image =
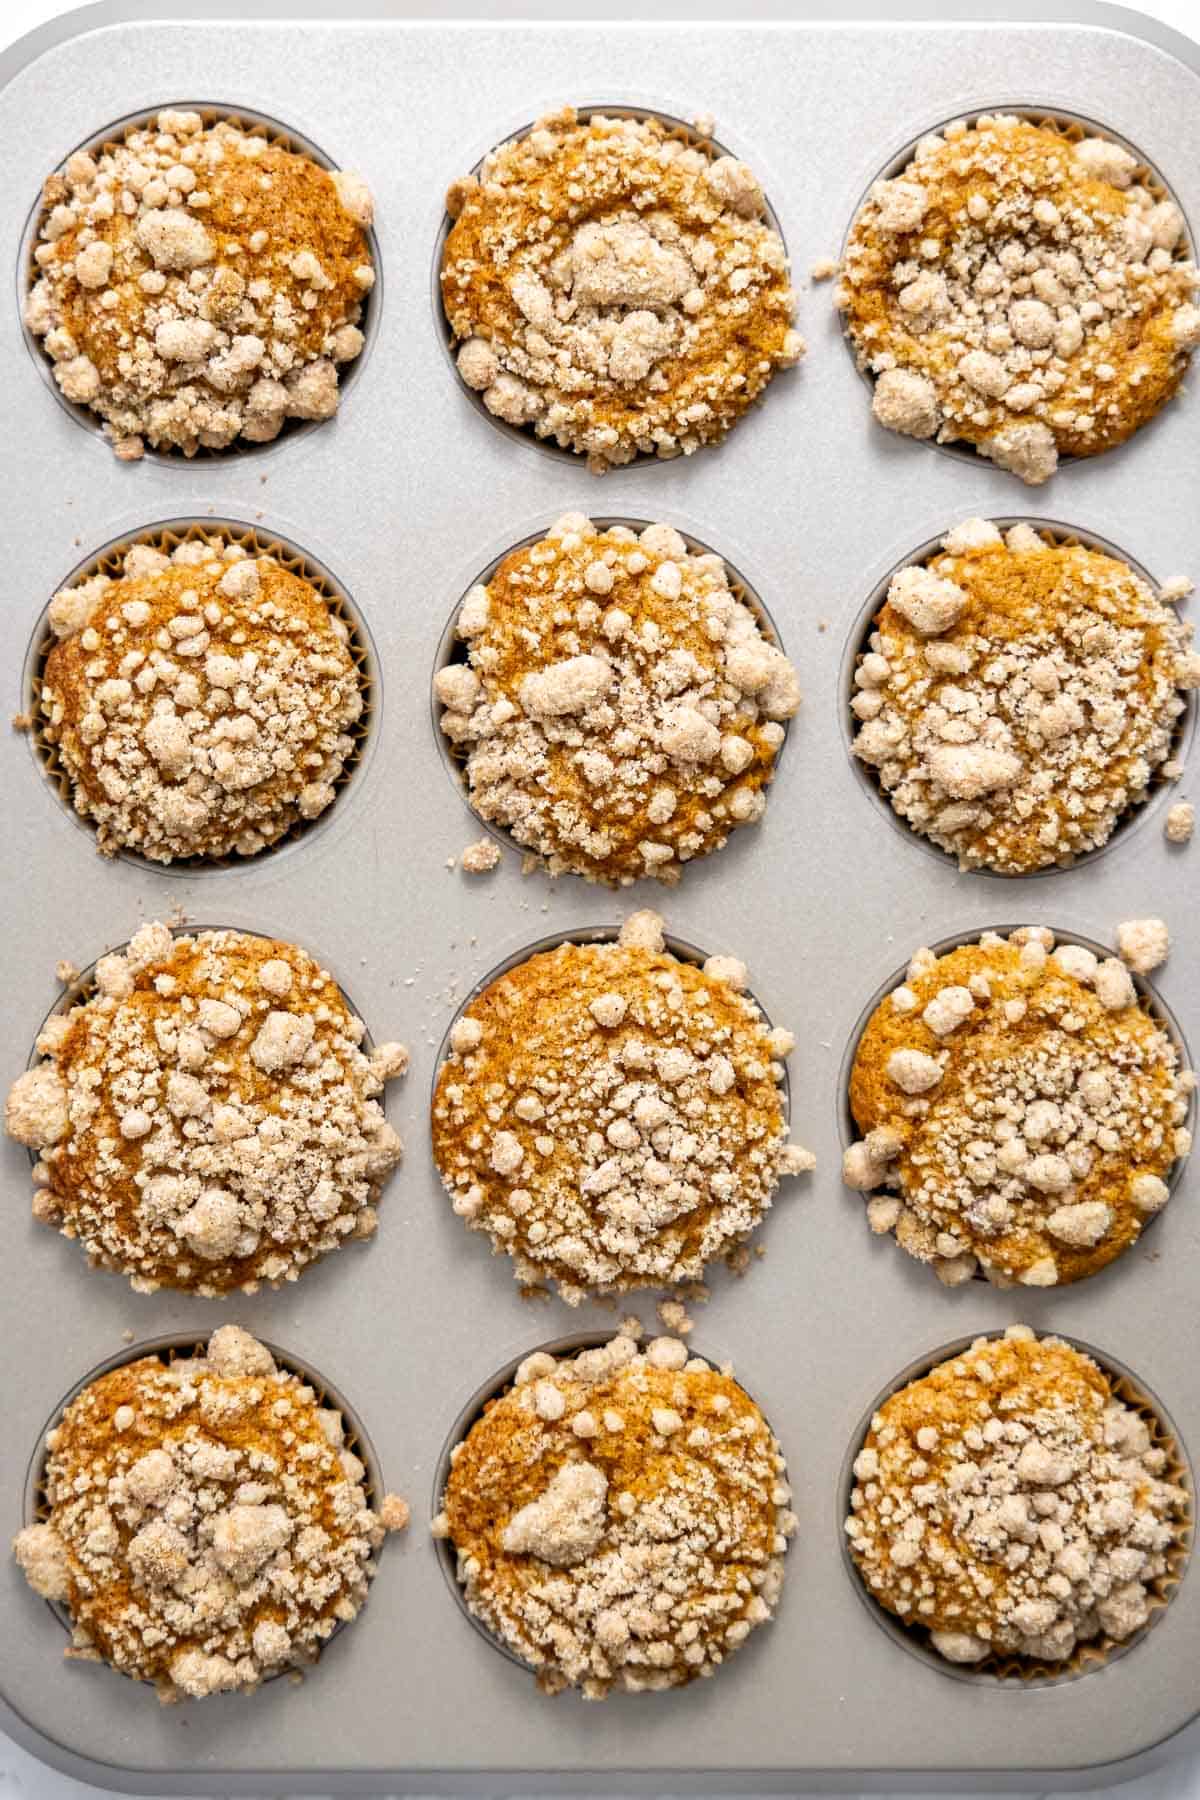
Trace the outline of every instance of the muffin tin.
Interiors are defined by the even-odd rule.
[[[1148,1238],[1101,1279],[1059,1291],[942,1290],[889,1243],[873,1243],[839,1174],[843,1057],[868,998],[915,947],[1012,919],[1111,944],[1119,919],[1161,913],[1176,947],[1154,984],[1195,1040],[1200,987],[1189,951],[1199,851],[1166,844],[1160,803],[1084,866],[1025,888],[921,854],[854,791],[839,673],[877,583],[920,545],[969,515],[1042,519],[1116,543],[1160,578],[1200,571],[1194,497],[1198,404],[1187,392],[1127,445],[1030,491],[980,460],[938,455],[875,427],[825,285],[808,284],[810,265],[836,253],[865,186],[911,139],[950,117],[1001,106],[1094,118],[1137,147],[1200,221],[1200,55],[1177,38],[1132,36],[1125,18],[1079,4],[1077,23],[887,18],[846,25],[767,0],[739,9],[736,33],[696,0],[660,0],[654,21],[622,22],[623,0],[597,0],[590,23],[410,20],[369,4],[353,22],[261,0],[235,22],[155,21],[124,0],[111,0],[79,30],[60,22],[0,58],[0,120],[17,175],[0,192],[0,248],[12,274],[0,326],[7,407],[2,466],[8,534],[3,626],[10,713],[22,709],[21,667],[40,612],[74,563],[149,525],[232,521],[294,546],[336,575],[371,630],[387,700],[372,721],[373,749],[317,830],[234,868],[174,873],[96,857],[15,733],[6,745],[6,1082],[18,1073],[55,993],[55,962],[87,964],[155,915],[269,931],[317,948],[358,997],[377,1037],[406,1040],[415,1066],[387,1105],[408,1146],[369,1247],[327,1259],[285,1290],[216,1303],[181,1294],[137,1295],[28,1218],[28,1162],[17,1144],[4,1146],[0,1295],[9,1378],[0,1490],[14,1532],[46,1416],[96,1363],[150,1339],[198,1339],[231,1318],[313,1367],[370,1431],[385,1483],[414,1504],[410,1533],[386,1545],[367,1608],[298,1690],[281,1680],[254,1696],[161,1710],[140,1685],[61,1661],[62,1629],[8,1561],[4,1726],[62,1770],[152,1794],[243,1791],[764,1790],[929,1780],[1062,1789],[1128,1774],[1197,1713],[1200,1578],[1190,1571],[1155,1629],[1104,1668],[1041,1692],[961,1679],[900,1650],[861,1604],[840,1549],[845,1459],[870,1400],[943,1345],[1021,1320],[1096,1347],[1168,1408],[1186,1457],[1200,1446],[1200,1342],[1194,1298],[1200,1243],[1196,1164]],[[549,1702],[459,1614],[425,1523],[443,1445],[469,1397],[545,1339],[611,1330],[619,1312],[523,1302],[505,1267],[452,1215],[428,1156],[427,1098],[445,1026],[480,976],[545,936],[607,923],[656,905],[673,936],[744,957],[762,1006],[801,1038],[790,1063],[792,1136],[818,1153],[817,1174],[782,1188],[744,1279],[716,1273],[694,1340],[754,1395],[782,1440],[800,1518],[778,1618],[717,1676],[682,1692],[585,1706],[569,1694]],[[687,871],[681,886],[610,895],[571,878],[522,877],[515,855],[479,879],[445,866],[480,831],[445,772],[429,701],[429,679],[450,610],[491,557],[569,510],[672,522],[751,574],[805,688],[762,824]],[[448,184],[519,123],[565,101],[715,115],[717,137],[751,162],[777,212],[791,253],[810,354],[716,450],[596,476],[486,423],[448,364],[428,281]],[[377,201],[375,334],[337,418],[254,451],[125,466],[53,401],[21,338],[22,237],[42,176],[117,120],[198,92],[233,113],[273,119],[365,176]],[[648,1296],[623,1308],[659,1328]]]

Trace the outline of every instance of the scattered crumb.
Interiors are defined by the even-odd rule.
[[[484,837],[468,846],[462,851],[460,859],[462,871],[466,874],[473,875],[483,874],[495,869],[501,860],[501,851],[499,845],[492,839]]]
[[[836,259],[826,257],[819,259],[813,263],[810,269],[810,277],[812,281],[818,283],[826,281],[837,275],[840,266]]]
[[[1187,844],[1193,835],[1195,820],[1195,809],[1192,803],[1184,801],[1173,804],[1167,813],[1164,828],[1167,839],[1173,844]]]
[[[57,981],[64,987],[68,987],[78,979],[80,972],[78,966],[68,959],[62,959],[55,965],[55,973]]]
[[[656,1310],[665,1327],[678,1337],[685,1337],[694,1329],[694,1322],[686,1310],[685,1306],[677,1299],[667,1298],[658,1302]]]
[[[1185,575],[1177,575],[1167,579],[1159,588],[1159,598],[1165,603],[1177,603],[1187,598],[1194,590],[1194,585],[1191,579]]]
[[[32,727],[33,721],[32,716],[28,711],[11,715],[11,727],[18,732],[28,732]]]
[[[409,1505],[401,1496],[389,1492],[384,1498],[379,1508],[379,1519],[388,1532],[397,1533],[406,1529],[410,1523],[411,1513]]]
[[[1167,961],[1170,947],[1170,934],[1166,924],[1160,917],[1123,921],[1117,928],[1117,946],[1122,960],[1137,973],[1147,974]]]

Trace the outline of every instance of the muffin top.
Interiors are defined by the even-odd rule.
[[[623,1331],[604,1346],[561,1359],[538,1351],[519,1367],[512,1388],[490,1402],[455,1451],[434,1536],[452,1542],[468,1608],[497,1640],[534,1669],[543,1692],[578,1687],[589,1698],[679,1686],[715,1670],[772,1612],[781,1588],[787,1540],[796,1529],[782,1452],[759,1409],[725,1370],[718,1372],[671,1337],[656,1338],[643,1350]]]
[[[450,1031],[450,1053],[438,1073],[432,1112],[433,1155],[457,1214],[512,1257],[516,1278],[531,1287],[553,1281],[572,1305],[587,1294],[699,1282],[709,1261],[735,1251],[766,1212],[780,1176],[813,1167],[809,1153],[787,1143],[780,1059],[795,1046],[791,1032],[770,1028],[746,988],[746,967],[732,958],[710,957],[701,969],[665,950],[661,918],[645,911],[628,917],[616,942],[559,945],[497,976],[464,1010]]]
[[[1184,1124],[1196,1078],[1180,1068],[1176,1047],[1142,1002],[1124,964],[1068,942],[1058,946],[1045,927],[1025,927],[1005,939],[992,932],[938,957],[925,948],[915,954],[905,982],[880,1002],[859,1039],[850,1078],[850,1107],[863,1139],[846,1150],[842,1177],[853,1189],[884,1190],[868,1203],[868,1221],[953,1286],[980,1271],[998,1285],[1054,1286],[1086,1278],[1126,1251],[1170,1197],[1166,1177],[1192,1141]]]
[[[859,364],[875,376],[874,413],[880,424],[914,437],[965,441],[1030,484],[1053,474],[1060,454],[1091,455],[1119,444],[1153,417],[1179,386],[1192,349],[1200,339],[1200,311],[1194,303],[1197,281],[1179,208],[1148,190],[1136,159],[1119,145],[1093,135],[1076,142],[1050,127],[999,114],[956,123],[920,141],[911,163],[894,179],[877,181],[853,222],[837,297]]]
[[[805,345],[791,325],[794,307],[784,243],[764,219],[766,203],[752,170],[731,156],[710,157],[672,136],[664,121],[592,116],[585,121],[567,106],[490,153],[478,174],[454,183],[445,202],[453,223],[442,255],[441,290],[462,377],[495,416],[584,455],[597,473],[642,454],[671,457],[719,440],[764,389],[776,369],[798,362]]]
[[[852,1555],[872,1597],[908,1625],[928,1630],[933,1647],[952,1662],[974,1664],[996,1656],[1021,1657],[1052,1665],[1065,1663],[1080,1642],[1119,1643],[1145,1625],[1182,1553],[1191,1502],[1141,1411],[1123,1401],[1095,1361],[1054,1337],[1038,1340],[1027,1326],[1012,1326],[1001,1339],[982,1339],[890,1397],[874,1416],[854,1466],[855,1485],[845,1526]]]
[[[225,448],[239,438],[262,443],[276,437],[286,419],[325,419],[338,408],[338,368],[362,350],[361,306],[375,279],[367,233],[372,217],[371,197],[359,176],[326,169],[225,119],[206,127],[196,112],[165,111],[93,154],[79,150],[45,183],[35,260],[38,270],[26,302],[25,322],[53,360],[53,375],[65,397],[98,413],[119,458],[136,460],[148,446],[194,454],[200,447]]]
[[[355,745],[354,729],[364,710],[363,684],[355,665],[347,627],[320,592],[269,554],[249,556],[241,546],[215,535],[186,541],[169,552],[140,543],[127,550],[120,575],[97,574],[55,594],[47,614],[54,639],[37,687],[38,724],[70,782],[75,809],[96,825],[99,849],[107,855],[126,849],[164,863],[179,857],[250,856],[328,808]]]
[[[176,936],[155,922],[141,927],[124,950],[96,963],[94,995],[51,1017],[36,1042],[42,1060],[16,1080],[8,1096],[4,1120],[9,1134],[36,1151],[34,1215],[80,1241],[92,1264],[126,1273],[140,1293],[165,1285],[210,1294],[294,1280],[305,1266],[349,1237],[371,1236],[382,1182],[400,1159],[401,1143],[378,1102],[384,1084],[407,1068],[408,1053],[397,1043],[362,1051],[365,1030],[328,973],[295,945],[227,929]]]
[[[87,1384],[48,1434],[44,1484],[48,1514],[16,1536],[15,1556],[35,1592],[67,1608],[74,1628],[72,1657],[104,1661],[122,1673],[155,1683],[163,1702],[252,1688],[287,1667],[311,1663],[340,1623],[353,1619],[362,1605],[386,1524],[368,1504],[363,1463],[345,1444],[344,1421],[297,1375],[277,1367],[268,1349],[238,1326],[215,1330],[204,1353],[166,1363],[153,1356],[127,1363]]]
[[[677,882],[685,862],[721,847],[734,827],[760,819],[784,728],[801,701],[795,671],[731,587],[720,556],[690,552],[682,536],[668,525],[600,529],[582,514],[567,514],[539,542],[512,550],[486,585],[470,589],[456,625],[469,660],[447,665],[434,678],[442,729],[462,756],[473,809],[537,854],[553,874],[569,871],[613,886],[646,876]]]
[[[856,756],[872,767],[897,814],[968,868],[1018,874],[1064,863],[1104,845],[1123,816],[1145,799],[1154,776],[1169,756],[1184,700],[1179,690],[1200,686],[1200,657],[1189,651],[1191,631],[1125,562],[1079,545],[1056,543],[1025,523],[1004,534],[988,521],[971,518],[945,536],[942,552],[895,574],[855,673]]]

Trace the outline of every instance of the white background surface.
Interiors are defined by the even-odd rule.
[[[102,1793],[46,1768],[0,1733],[0,1800],[91,1800]],[[1114,1790],[1093,1790],[1099,1800],[1107,1793],[1120,1794],[1122,1800],[1200,1800],[1200,1723],[1177,1741],[1172,1755],[1157,1771]],[[28,31],[70,9],[52,0],[0,0],[0,49],[7,46]],[[1200,0],[1143,0],[1141,12],[1200,39]],[[187,0],[162,0],[161,13],[188,16]],[[1071,15],[1069,0],[1060,5],[1047,4],[1044,9],[1046,19]],[[630,16],[654,11],[652,4],[631,0]],[[511,8],[514,18],[522,15],[521,0],[514,0]],[[586,4],[570,5],[570,9],[586,16]],[[438,12],[438,0],[429,0],[428,12]],[[850,4],[843,8],[851,16],[855,8]]]

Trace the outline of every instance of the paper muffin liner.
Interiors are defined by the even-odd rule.
[[[1077,1644],[1070,1657],[1060,1662],[996,1653],[974,1664],[957,1664],[942,1656],[930,1643],[929,1629],[888,1610],[869,1592],[843,1535],[843,1552],[858,1590],[871,1615],[890,1637],[931,1666],[954,1679],[1027,1689],[1066,1684],[1118,1660],[1136,1648],[1160,1622],[1186,1572],[1195,1532],[1195,1493],[1190,1464],[1181,1441],[1166,1418],[1160,1402],[1126,1369],[1092,1346],[1048,1329],[1038,1337],[1056,1337],[1093,1361],[1104,1375],[1111,1393],[1133,1409],[1148,1425],[1153,1447],[1163,1450],[1166,1459],[1161,1478],[1181,1487],[1188,1497],[1185,1515],[1176,1522],[1176,1537],[1165,1554],[1166,1569],[1146,1590],[1150,1613],[1146,1624],[1128,1637],[1117,1641],[1105,1635]],[[977,1339],[971,1337],[941,1349],[908,1370],[877,1399],[854,1439],[850,1465],[865,1439],[870,1417],[892,1396],[968,1348]],[[842,1519],[849,1515],[849,1493],[855,1482],[850,1466],[841,1512]],[[996,1332],[979,1334],[994,1340]]]
[[[470,662],[466,644],[456,636],[457,622],[468,591],[476,585],[488,585],[509,555],[543,541],[552,521],[545,526],[509,543],[482,568],[457,598],[439,639],[430,676],[431,724],[440,758],[473,820],[491,839],[522,858],[533,857],[540,869],[545,863],[536,850],[516,839],[511,830],[484,819],[473,807],[466,771],[470,748],[453,744],[442,730],[439,722],[445,709],[437,697],[432,683],[442,668]],[[730,594],[753,615],[766,642],[786,654],[776,622],[756,589],[720,551],[678,525],[673,525],[693,555],[718,555],[725,567]],[[600,532],[621,526],[639,533],[656,521],[625,515],[588,513],[588,517]],[[785,735],[773,761],[771,781],[766,784],[770,804],[769,790],[777,776],[794,719],[780,721]],[[573,870],[564,872],[578,879],[587,879]],[[656,882],[652,885],[669,891],[669,884]]]
[[[905,568],[925,568],[942,553],[944,533],[922,544],[892,566],[874,588],[850,630],[843,653],[838,693],[842,738],[852,773],[859,787],[900,835],[956,874],[1017,882],[1029,882],[1077,870],[1097,860],[1155,814],[1162,799],[1178,785],[1161,772],[1167,762],[1186,762],[1195,736],[1198,707],[1196,692],[1180,690],[1183,706],[1175,724],[1167,754],[1153,772],[1145,797],[1126,806],[1105,842],[1069,860],[1026,871],[1003,870],[984,865],[960,871],[956,858],[896,812],[876,770],[855,755],[852,747],[862,727],[850,710],[858,661],[867,653],[893,578]],[[1003,535],[1016,526],[1031,527],[1050,548],[1091,550],[1124,563],[1156,596],[1161,585],[1143,564],[1125,549],[1087,529],[1029,514],[988,514],[988,519]]]
[[[198,112],[206,130],[221,121],[274,147],[302,156],[331,174],[341,166],[306,135],[269,115],[210,102],[166,101],[114,120],[69,150],[51,172],[62,170],[71,155],[81,151],[96,157],[121,145],[133,131],[149,127],[161,111]],[[222,448],[198,445],[190,457],[177,445],[146,447],[142,460],[176,464],[259,454],[310,431],[323,421],[285,420],[277,437],[261,444],[240,438]],[[381,258],[373,225],[364,229],[377,279],[374,288],[361,295],[359,327],[365,340],[358,356],[338,369],[339,407],[374,344],[382,303]],[[21,319],[21,329],[29,351],[57,403],[92,435],[104,438],[102,419],[89,406],[66,399],[52,376],[53,361]],[[27,218],[20,251],[19,276],[21,306],[40,273],[34,257],[46,208],[39,192]]]
[[[850,1081],[864,1031],[880,1005],[905,980],[906,962],[897,967],[866,1004],[851,1030],[839,1073],[839,1140],[843,1152],[864,1137],[850,1106]],[[1194,1061],[1180,1022],[1147,976],[1128,970],[1141,1010],[1164,1032],[1175,1049],[1181,1071],[1195,1068]],[[938,959],[960,947],[976,943],[989,930],[1005,938],[1022,927],[1018,921],[976,926],[927,946]],[[1072,944],[1089,950],[1101,959],[1116,955],[1111,947],[1073,931],[1050,924],[1057,945]],[[1084,1280],[1092,1280],[1120,1267],[1126,1256],[1140,1245],[1167,1207],[1146,1216],[1139,1237],[1119,1256]],[[1164,1177],[1172,1200],[1192,1152],[1175,1157]],[[1198,1101],[1193,1093],[1184,1125],[1194,1128]],[[903,1191],[882,1187],[861,1195],[864,1205],[871,1195]],[[986,1283],[988,1278],[980,1268],[971,1280]],[[905,1254],[889,1232],[894,1248]],[[1020,1292],[1019,1284],[1014,1283],[1009,1291]],[[987,1283],[999,1289],[1000,1283]]]
[[[607,1330],[579,1332],[536,1344],[507,1362],[476,1390],[455,1419],[436,1462],[429,1517],[433,1520],[443,1509],[445,1492],[456,1449],[464,1443],[491,1403],[512,1392],[517,1369],[534,1354],[548,1353],[558,1361],[569,1359],[586,1350],[604,1347],[620,1332],[616,1324]],[[535,1676],[539,1672],[496,1633],[471,1609],[457,1572],[458,1552],[452,1538],[434,1540],[435,1552],[445,1583],[460,1613],[485,1642],[517,1668]],[[757,1408],[781,1457],[784,1449],[756,1395],[742,1383],[735,1367],[731,1377]],[[695,1349],[685,1338],[689,1358],[695,1357],[716,1371],[730,1372],[728,1364]],[[786,1581],[787,1551],[780,1557]],[[638,1346],[642,1349],[649,1334],[644,1332]],[[781,1476],[787,1478],[786,1467]]]
[[[366,625],[346,590],[322,564],[284,537],[235,520],[192,515],[147,527],[113,540],[69,573],[59,587],[71,587],[98,574],[121,577],[125,555],[137,545],[169,554],[181,544],[215,539],[242,547],[251,556],[270,556],[289,572],[303,579],[320,597],[347,632],[347,645],[356,669],[363,706],[359,719],[345,730],[354,744],[334,785],[335,800],[312,820],[296,819],[287,831],[253,855],[185,856],[162,863],[122,846],[114,857],[162,875],[249,868],[323,827],[335,813],[340,799],[364,760],[381,699],[380,666]],[[49,626],[47,605],[36,624],[27,655],[23,685],[31,745],[50,789],[74,823],[95,837],[95,821],[76,810],[72,780],[42,709],[42,686],[47,659],[58,640]]]
[[[444,248],[454,222],[444,211],[434,245],[431,282],[431,297],[434,325],[455,383],[474,408],[493,427],[577,468],[587,460],[578,452],[558,444],[552,436],[538,438],[531,425],[516,426],[489,413],[480,394],[469,388],[457,372],[456,357],[462,342],[454,337],[443,303],[440,277]],[[711,162],[736,154],[715,134],[702,132],[697,126],[664,109],[641,104],[613,101],[574,104],[578,120],[585,123],[594,115],[641,121],[655,121],[663,126],[665,137],[699,153]],[[517,144],[534,129],[535,119],[495,139],[474,161],[465,174],[477,177],[486,158],[508,145]],[[787,242],[780,220],[765,189],[762,220],[780,239],[787,251]],[[641,452],[621,468],[659,467],[676,460]],[[764,175],[750,152],[747,161],[759,180]],[[572,104],[565,98],[560,104]]]
[[[28,1467],[23,1504],[23,1526],[48,1522],[52,1510],[46,1492],[46,1472],[50,1454],[45,1441],[72,1402],[97,1380],[117,1369],[152,1357],[168,1367],[176,1361],[206,1355],[209,1337],[192,1334],[175,1334],[131,1345],[95,1366],[60,1399],[43,1426]],[[340,1392],[306,1361],[260,1337],[281,1371],[298,1376],[313,1391],[317,1405],[338,1412],[345,1429],[344,1447],[359,1458],[364,1467],[363,1486],[368,1507],[376,1511],[386,1492],[376,1452],[359,1416]],[[68,1606],[63,1602],[47,1600],[43,1603],[70,1636],[75,1628]],[[116,1668],[102,1658],[107,1669],[141,1685],[153,1687],[155,1683]],[[261,1685],[294,1674],[291,1669],[282,1668],[265,1677]],[[374,1578],[375,1558],[363,1568],[368,1585]],[[330,1637],[331,1642],[351,1621],[339,1621]]]

